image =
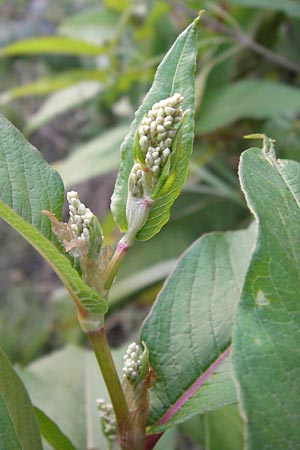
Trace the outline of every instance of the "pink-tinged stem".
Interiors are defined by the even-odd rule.
[[[114,254],[108,265],[106,272],[106,278],[104,284],[104,288],[107,292],[110,289],[115,277],[120,265],[124,258],[127,252],[130,247],[131,246],[126,243],[122,242],[122,240],[118,242],[118,243]]]
[[[159,420],[156,425],[161,425],[167,423],[171,418],[182,406],[200,387],[209,377],[223,361],[229,354],[231,350],[231,346],[229,346],[208,368],[205,372],[200,375],[200,376],[190,387],[171,407]],[[148,435],[145,440],[144,450],[152,450],[155,444],[163,433],[157,433],[152,435]]]

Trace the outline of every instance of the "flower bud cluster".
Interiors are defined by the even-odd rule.
[[[139,375],[141,370],[142,360],[142,351],[138,344],[134,343],[130,344],[124,357],[123,375],[130,381],[133,382],[137,379]]]
[[[112,405],[102,399],[99,399],[96,401],[100,416],[103,428],[103,431],[108,440],[112,441],[116,440],[117,436],[117,427],[116,420]]]
[[[181,121],[183,112],[181,106],[183,101],[183,97],[179,93],[175,93],[174,95],[168,98],[161,100],[153,105],[151,110],[144,116],[138,129],[139,143],[143,155],[145,159],[146,166],[150,169],[155,179],[158,178],[167,160],[171,153],[173,139],[176,133],[176,125]]]
[[[144,179],[145,175],[144,172],[141,167],[139,163],[135,163],[131,171],[129,178],[129,190],[131,193],[133,197],[141,198],[143,197],[144,189]]]
[[[91,220],[94,216],[90,209],[86,207],[83,203],[81,203],[78,197],[78,193],[74,191],[67,192],[67,199],[69,203],[69,214],[70,218],[69,222],[72,230],[73,235],[75,239],[81,242],[88,242],[90,238],[89,225]]]

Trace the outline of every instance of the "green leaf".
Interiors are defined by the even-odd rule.
[[[80,39],[86,42],[89,42],[96,45],[104,44],[113,37],[118,23],[119,15],[111,10],[108,10],[102,7],[92,8],[79,12],[79,13],[65,19],[59,26],[59,33],[60,33],[75,39]]]
[[[0,374],[0,450],[42,450],[42,445],[41,438],[31,402],[23,384],[14,371],[9,361],[0,348],[0,365],[1,369]]]
[[[18,368],[19,373],[30,393],[34,405],[41,409],[51,420],[58,424],[61,431],[67,436],[71,437],[73,445],[79,449],[106,448],[106,441],[101,434],[101,429],[96,401],[100,397],[108,402],[108,395],[93,352],[73,346],[69,346],[38,360],[26,368]],[[126,349],[122,348],[113,352],[114,359],[120,373],[123,363],[123,355]],[[53,380],[55,380],[55,389],[53,389]]]
[[[299,301],[300,279],[300,236],[299,232],[300,214],[300,164],[294,161],[277,160],[273,154],[257,148],[253,148],[243,153],[240,164],[240,175],[242,187],[248,204],[258,223],[258,239],[247,275],[240,303],[237,312],[234,334],[233,362],[239,388],[242,411],[247,424],[247,450],[280,450],[286,448],[298,448],[300,440],[300,399],[298,395],[300,358],[299,353],[300,308]]]
[[[105,71],[81,69],[73,69],[71,70],[66,70],[60,73],[55,74],[55,76],[50,76],[39,78],[34,82],[15,87],[7,91],[3,92],[0,96],[0,104],[5,104],[15,99],[35,95],[42,95],[54,92],[65,88],[82,81],[103,81],[106,79],[106,75]]]
[[[81,40],[71,38],[62,36],[48,36],[46,37],[30,38],[13,43],[0,49],[0,57],[7,56],[38,54],[52,53],[57,54],[89,55],[95,56],[104,53],[104,50],[102,46],[94,45]]]
[[[196,131],[199,133],[207,133],[219,128],[224,127],[237,120],[243,118],[261,119],[275,117],[287,112],[292,113],[300,113],[300,89],[280,83],[260,80],[243,80],[224,87],[216,88],[206,93],[203,100],[200,113],[196,121]]]
[[[42,158],[36,149],[29,144],[16,128],[0,115],[0,216],[14,228],[46,259],[68,290],[76,305],[98,314],[104,314],[107,308],[106,303],[98,294],[87,286],[82,280],[67,258],[49,241],[53,236],[49,219],[41,214],[42,210],[50,210],[60,219],[64,193],[64,188],[60,177]]]
[[[283,0],[285,1],[279,0],[228,0],[229,3],[235,4],[243,6],[248,6],[252,8],[264,8],[279,11],[284,11],[288,15],[296,17],[300,17],[300,6],[298,0]]]
[[[145,224],[136,237],[141,240],[146,240],[155,235],[168,220],[171,206],[179,194],[187,174],[189,156],[192,150],[193,134],[194,84],[194,77],[196,50],[197,18],[177,39],[158,68],[153,84],[136,114],[130,129],[121,147],[121,165],[112,200],[111,208],[116,222],[122,231],[126,231],[127,227],[126,216],[126,205],[128,189],[128,179],[133,163],[133,147],[136,131],[143,117],[155,102],[168,97],[175,92],[179,92],[184,96],[183,109],[192,109],[184,125],[182,146],[184,150],[175,179],[167,193],[155,201]]]
[[[42,215],[42,210],[49,210],[55,214],[60,220],[64,195],[64,187],[60,176],[43,159],[40,153],[30,144],[26,140],[16,128],[2,116],[0,116],[0,198],[5,204],[11,208],[26,221],[35,227],[45,236],[51,240],[52,236],[51,225],[48,219]]]
[[[94,81],[82,81],[72,86],[55,93],[48,97],[37,112],[30,117],[29,118],[26,125],[26,133],[31,133],[38,128],[44,125],[53,119],[57,117],[57,115],[64,113],[78,106],[86,101],[95,97],[103,90],[103,86],[100,82]]]
[[[49,264],[55,272],[67,289],[76,306],[83,308],[92,313],[103,315],[107,310],[107,304],[105,300],[101,298],[98,294],[84,283],[75,269],[71,265],[70,261],[36,229],[6,205],[0,201],[0,216],[31,244]]]
[[[232,322],[239,299],[255,238],[255,231],[252,227],[243,231],[207,235],[197,240],[183,256],[168,279],[142,329],[141,340],[145,341],[149,351],[150,364],[154,370],[157,378],[152,390],[149,420],[150,432],[158,431],[182,421],[193,415],[205,412],[235,401],[235,391],[231,378],[231,365],[227,357],[230,351]]]
[[[55,163],[55,167],[63,179],[65,186],[67,187],[87,180],[94,176],[100,175],[117,168],[119,161],[119,148],[123,137],[128,129],[128,125],[119,125],[103,133],[98,137],[75,148],[68,157],[61,161]]]
[[[42,411],[39,408],[35,407],[34,410],[39,425],[40,431],[43,437],[51,446],[52,450],[76,450],[75,448],[69,439],[60,429],[55,422],[54,422]]]

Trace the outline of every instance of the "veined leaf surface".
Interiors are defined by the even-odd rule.
[[[58,173],[47,164],[35,148],[29,144],[17,129],[4,118],[0,116],[0,216],[20,234],[46,259],[68,290],[76,305],[98,314],[104,314],[107,308],[106,303],[98,294],[87,286],[82,280],[67,258],[50,242],[52,238],[51,224],[48,218],[42,215],[42,210],[50,210],[60,219],[64,192],[63,183]]]
[[[22,135],[13,125],[2,116],[0,116],[0,199],[16,213],[29,223],[38,229],[43,235],[52,240],[51,224],[48,218],[42,214],[42,210],[48,210],[54,213],[59,220],[61,217],[62,206],[64,199],[64,188],[63,183],[58,173],[48,165],[41,155]]]
[[[247,450],[266,450],[297,449],[300,441],[300,399],[299,395],[300,363],[300,305],[299,301],[300,281],[300,235],[299,231],[300,215],[300,164],[294,161],[277,160],[273,154],[257,148],[252,148],[243,153],[240,165],[240,176],[242,187],[248,204],[258,221],[258,238],[256,248],[247,275],[240,303],[237,310],[234,335],[233,360],[236,378],[238,379],[242,411],[247,425]]]
[[[255,228],[251,227],[247,230],[206,235],[195,242],[179,261],[175,269],[168,279],[142,329],[141,339],[146,342],[149,351],[150,363],[157,377],[152,390],[149,421],[150,432],[160,431],[165,428],[190,417],[235,401],[235,391],[231,378],[231,366],[227,357],[230,351],[232,322],[239,299],[255,238]]]
[[[183,110],[189,109],[191,110],[184,125],[182,142],[183,152],[175,179],[167,193],[157,199],[152,207],[148,218],[145,224],[136,237],[144,241],[155,235],[168,220],[171,206],[179,194],[187,174],[189,156],[192,150],[194,119],[194,78],[196,51],[196,40],[198,19],[196,19],[177,39],[159,66],[152,86],[139,109],[136,113],[129,132],[125,138],[121,147],[121,164],[113,195],[111,208],[116,222],[122,231],[126,231],[127,227],[126,216],[126,204],[128,189],[128,179],[133,163],[133,148],[136,131],[144,115],[152,108],[153,104],[177,92],[184,95]]]

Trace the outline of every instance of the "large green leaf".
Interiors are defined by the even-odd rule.
[[[30,144],[26,140],[16,128],[2,116],[0,116],[0,199],[11,208],[26,221],[41,231],[42,234],[51,240],[52,238],[51,225],[49,219],[42,215],[42,210],[48,210],[52,212],[60,219],[64,197],[64,187],[61,179],[57,172],[50,167],[43,159],[40,153]]]
[[[283,0],[285,1],[279,0],[228,0],[229,3],[237,4],[237,5],[253,7],[264,8],[274,10],[283,11],[288,15],[296,17],[300,17],[300,6],[298,0]]]
[[[149,350],[150,361],[157,378],[152,390],[149,422],[150,432],[159,431],[175,423],[186,420],[190,416],[231,403],[235,401],[235,391],[231,378],[231,367],[227,357],[230,351],[232,322],[239,299],[255,238],[255,231],[253,227],[243,231],[206,235],[195,242],[179,261],[175,269],[168,279],[142,329],[141,339],[145,341]]]
[[[103,53],[104,49],[102,46],[94,45],[84,41],[62,36],[48,36],[46,37],[30,38],[13,43],[0,49],[0,56],[9,56],[29,54],[42,54],[46,53],[84,55],[91,55],[95,56]]]
[[[96,404],[96,400],[101,397],[108,401],[108,395],[93,352],[71,346],[64,349],[60,350],[40,359],[26,368],[19,368],[19,372],[31,396],[33,404],[39,408],[53,421],[59,425],[61,431],[70,438],[73,444],[79,449],[106,448],[106,442],[101,433],[101,428]],[[119,371],[122,371],[124,348],[113,352],[114,358]],[[53,385],[55,379],[55,390]]]
[[[157,199],[150,211],[149,217],[144,226],[137,235],[138,239],[145,240],[154,236],[168,220],[170,208],[174,201],[178,196],[187,174],[189,156],[192,150],[193,135],[194,85],[194,77],[196,50],[197,19],[178,37],[178,38],[163,60],[157,70],[153,84],[136,114],[130,129],[121,147],[121,155],[122,161],[112,200],[112,210],[116,222],[122,231],[126,231],[127,227],[126,216],[126,204],[128,188],[128,179],[133,163],[133,145],[136,131],[143,117],[154,103],[169,96],[175,92],[179,92],[184,96],[183,109],[191,109],[184,126],[183,135],[183,152],[176,178],[168,193]]]
[[[237,313],[234,337],[233,359],[236,377],[238,381],[243,415],[247,424],[247,450],[268,450],[295,449],[299,447],[300,437],[300,398],[298,394],[299,389],[300,367],[299,347],[300,313],[299,293],[300,289],[300,235],[299,231],[300,215],[300,164],[294,161],[276,160],[274,154],[255,148],[243,153],[240,165],[240,175],[242,187],[248,204],[257,219],[258,225],[258,240],[247,275],[240,304]]]
[[[2,117],[0,118],[0,216],[14,228],[46,259],[68,290],[75,303],[92,312],[103,314],[107,309],[105,300],[101,299],[98,294],[87,286],[82,280],[67,258],[47,239],[52,237],[50,220],[42,215],[42,210],[49,210],[60,218],[64,192],[63,184],[58,174],[42,158],[38,151],[28,143],[15,127]]]
[[[7,358],[4,353],[0,350],[0,440],[0,450],[42,450],[42,444],[38,426],[30,400],[24,386],[19,378],[14,371]]]
[[[63,160],[56,163],[55,166],[62,178],[66,187],[85,181],[90,178],[107,172],[117,168],[119,161],[119,147],[123,137],[128,129],[128,125],[120,125],[103,133],[99,136],[79,146],[72,151],[68,157]]]
[[[295,87],[289,86],[282,83],[259,80],[244,80],[208,91],[204,97],[201,107],[200,114],[196,120],[196,131],[199,133],[205,133],[213,131],[214,129],[224,127],[234,121],[245,117],[259,119],[274,117],[286,112],[295,113],[300,112],[300,89]]]

